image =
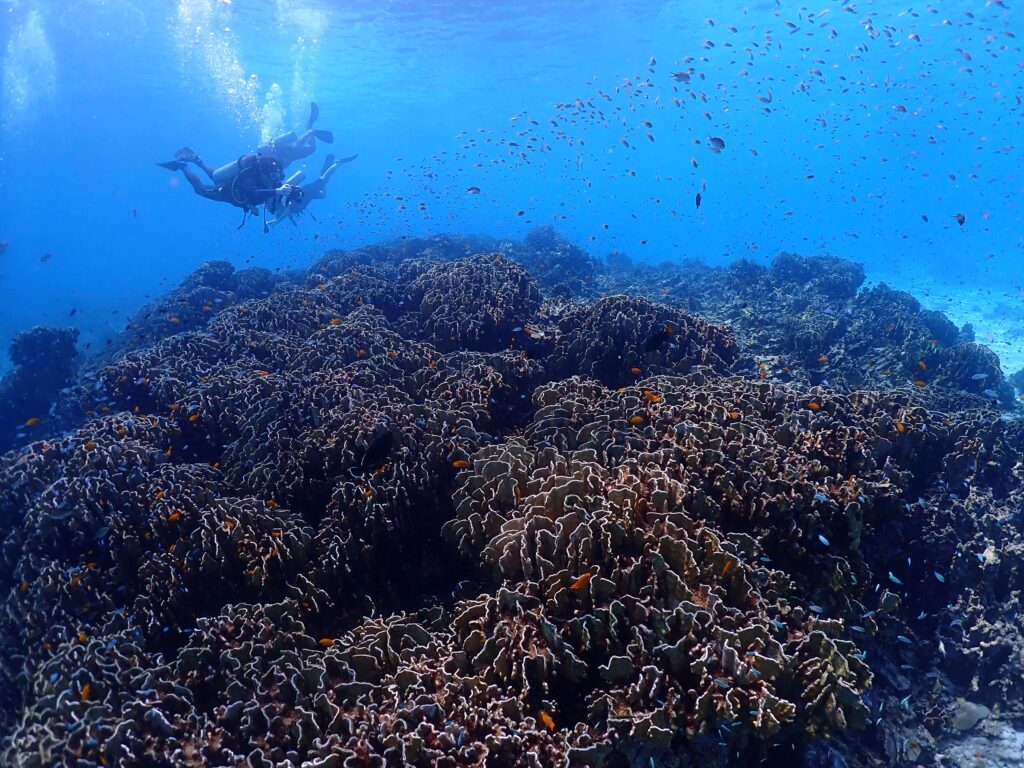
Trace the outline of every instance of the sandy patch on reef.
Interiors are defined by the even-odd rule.
[[[1017,768],[1024,765],[1024,731],[1015,729],[1006,722],[988,720],[984,722],[962,740],[941,749],[936,756],[936,763],[943,768]]]

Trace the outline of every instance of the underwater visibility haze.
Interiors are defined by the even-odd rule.
[[[0,350],[0,658],[0,764],[15,766],[761,766],[1024,765],[1024,215],[1024,12],[1016,1],[666,1],[0,0]]]

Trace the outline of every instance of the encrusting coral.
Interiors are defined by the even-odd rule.
[[[67,431],[0,458],[2,569],[0,732],[4,765],[358,766],[751,765],[830,747],[868,765],[883,748],[852,742],[849,732],[875,728],[888,745],[919,697],[941,708],[940,690],[994,704],[1021,701],[1024,639],[1013,619],[1022,564],[1021,428],[998,415],[977,382],[1001,382],[996,361],[947,322],[881,287],[856,293],[864,273],[838,259],[779,258],[766,288],[728,294],[722,271],[703,270],[691,278],[719,287],[687,305],[718,319],[737,316],[736,330],[695,316],[675,294],[659,302],[618,292],[598,299],[589,281],[643,282],[642,273],[594,267],[551,232],[501,253],[456,237],[387,244],[323,257],[306,274],[270,281],[248,299],[231,271],[209,266],[180,295],[219,289],[228,297],[210,316],[84,369],[57,409]],[[928,374],[928,387],[860,388],[823,384],[819,358],[836,356],[840,384],[878,354]],[[809,307],[831,295],[853,312],[802,319],[764,311],[760,325],[738,304],[797,294],[798,282]],[[868,346],[867,306],[900,304],[898,344],[882,330]],[[545,274],[546,295],[514,254],[542,264],[546,247],[573,272],[566,282]],[[899,665],[927,670],[942,686],[906,678]]]

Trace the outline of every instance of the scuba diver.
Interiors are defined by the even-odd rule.
[[[315,102],[311,102],[307,129],[300,134],[291,131],[269,141],[254,150],[251,154],[274,158],[278,163],[282,170],[294,161],[308,157],[316,151],[316,139],[333,144],[333,133],[329,131],[314,129],[313,125],[319,116],[319,108]],[[204,171],[214,184],[221,184],[233,178],[239,170],[238,163],[242,160],[230,162],[218,168],[214,168],[206,163],[190,148],[186,147],[177,151],[174,161],[156,163],[160,166],[172,170],[180,170],[182,162],[195,164]]]
[[[218,168],[210,167],[192,148],[184,147],[175,152],[175,160],[156,164],[172,171],[181,170],[197,194],[210,199],[229,203],[245,210],[241,227],[249,214],[258,215],[258,206],[274,199],[279,206],[298,203],[303,192],[293,185],[281,185],[284,167],[315,152],[317,138],[331,144],[334,136],[330,131],[314,129],[314,125],[319,116],[319,107],[312,101],[306,130],[299,134],[291,131],[264,144],[256,150]],[[188,167],[191,162],[205,172],[212,184],[204,184],[197,174]]]
[[[272,201],[282,205],[288,202],[298,203],[303,191],[293,185],[283,184],[283,170],[276,159],[254,153],[243,155],[228,167],[221,168],[214,172],[189,148],[185,147],[175,152],[176,161],[158,164],[170,170],[181,170],[196,193],[209,199],[230,204],[243,209],[244,213],[239,229],[244,225],[249,215],[259,216],[259,205]],[[193,170],[187,166],[192,162],[207,172],[213,184],[205,184]]]
[[[314,129],[314,125],[319,116],[319,109],[316,102],[310,102],[310,113],[305,130],[297,135],[293,130],[267,142],[256,150],[259,154],[275,157],[284,169],[293,162],[311,156],[316,150],[316,140],[318,139],[328,144],[333,143],[334,137],[332,131]]]
[[[339,166],[355,160],[357,155],[351,156],[336,160],[334,155],[327,155],[320,176],[312,182],[298,187],[302,195],[278,196],[268,202],[267,207],[274,217],[268,225],[276,225],[287,219],[291,219],[294,225],[296,217],[302,214],[313,199],[322,199],[326,197],[326,185]],[[298,171],[286,180],[286,184],[301,184],[304,178],[303,171]]]

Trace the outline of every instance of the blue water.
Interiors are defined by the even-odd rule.
[[[941,304],[953,315],[1005,308],[982,335],[1006,358],[1021,357],[1024,241],[1021,162],[1024,139],[1024,12],[1017,2],[910,3],[821,1],[810,8],[787,2],[349,2],[306,0],[0,0],[0,42],[4,58],[0,152],[0,239],[10,244],[0,259],[0,350],[19,331],[40,323],[79,326],[85,343],[100,344],[143,304],[211,257],[281,269],[306,264],[327,248],[348,247],[394,236],[460,231],[518,238],[545,222],[600,256],[614,249],[654,262],[699,257],[718,264],[741,256],[765,261],[781,250],[839,255],[865,263],[870,280],[885,279]],[[308,218],[264,233],[259,222],[238,229],[240,210],[197,197],[180,176],[153,165],[186,143],[218,166],[286,129],[303,127],[313,98],[336,141],[306,161],[307,176],[316,176],[327,151],[360,156],[340,170]],[[721,153],[712,152],[711,136],[726,142]]]

